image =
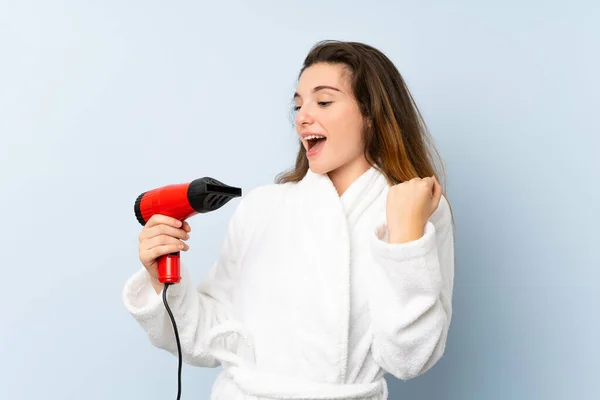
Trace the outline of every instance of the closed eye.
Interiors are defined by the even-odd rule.
[[[333,101],[328,101],[326,102],[318,102],[319,105],[325,107],[331,104],[332,102]],[[294,111],[298,111],[301,107],[302,106],[295,106],[294,109]]]

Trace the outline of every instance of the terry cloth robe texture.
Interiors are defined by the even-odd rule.
[[[253,189],[240,200],[228,224],[228,230],[216,262],[197,286],[193,284],[186,266],[181,264],[182,281],[168,288],[167,300],[177,322],[184,362],[194,366],[223,367],[212,388],[211,399],[243,400],[272,399],[347,399],[382,400],[388,397],[385,372],[405,381],[424,373],[438,361],[444,352],[451,319],[454,270],[454,242],[449,204],[443,195],[437,209],[426,224],[422,238],[400,244],[389,243],[386,221],[386,202],[389,186],[384,176],[372,167],[355,181],[340,197],[327,175],[310,172],[298,183],[268,184]],[[171,322],[160,295],[151,286],[148,273],[143,267],[127,280],[123,292],[124,305],[145,331],[152,345],[178,355]]]

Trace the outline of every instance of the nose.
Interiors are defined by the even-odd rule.
[[[306,106],[302,106],[298,111],[296,117],[296,125],[299,126],[304,126],[312,124],[314,120],[313,119],[311,115],[308,111]]]

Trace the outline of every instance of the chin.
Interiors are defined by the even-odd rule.
[[[314,166],[315,165],[309,164],[309,170],[314,173],[320,175],[322,175],[328,171],[324,171],[322,168]]]
[[[316,174],[321,175],[327,174],[336,169],[333,165],[328,165],[324,163],[314,162],[310,162],[309,160],[309,168],[312,172]]]

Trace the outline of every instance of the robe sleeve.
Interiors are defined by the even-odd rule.
[[[232,318],[232,292],[236,278],[238,265],[237,261],[240,244],[242,199],[230,220],[226,236],[220,250],[219,257],[197,287],[193,283],[185,264],[181,264],[181,279],[179,283],[169,286],[167,293],[167,302],[175,319],[179,335],[183,362],[194,366],[216,367],[221,363],[205,352],[204,342],[206,334],[214,327]],[[148,272],[142,267],[126,281],[122,294],[123,301],[127,310],[145,331],[152,345],[177,355],[177,347],[172,323],[162,299],[163,291],[157,294],[150,282]]]
[[[454,241],[449,204],[443,195],[438,208],[426,224],[423,236],[410,242],[395,244],[387,242],[388,231],[385,223],[379,225],[371,238],[371,246],[375,262],[371,276],[369,305],[371,316],[371,328],[373,335],[372,354],[377,363],[385,370],[397,378],[405,380],[413,378],[428,371],[442,356],[444,352],[452,314],[452,298],[454,274]]]

